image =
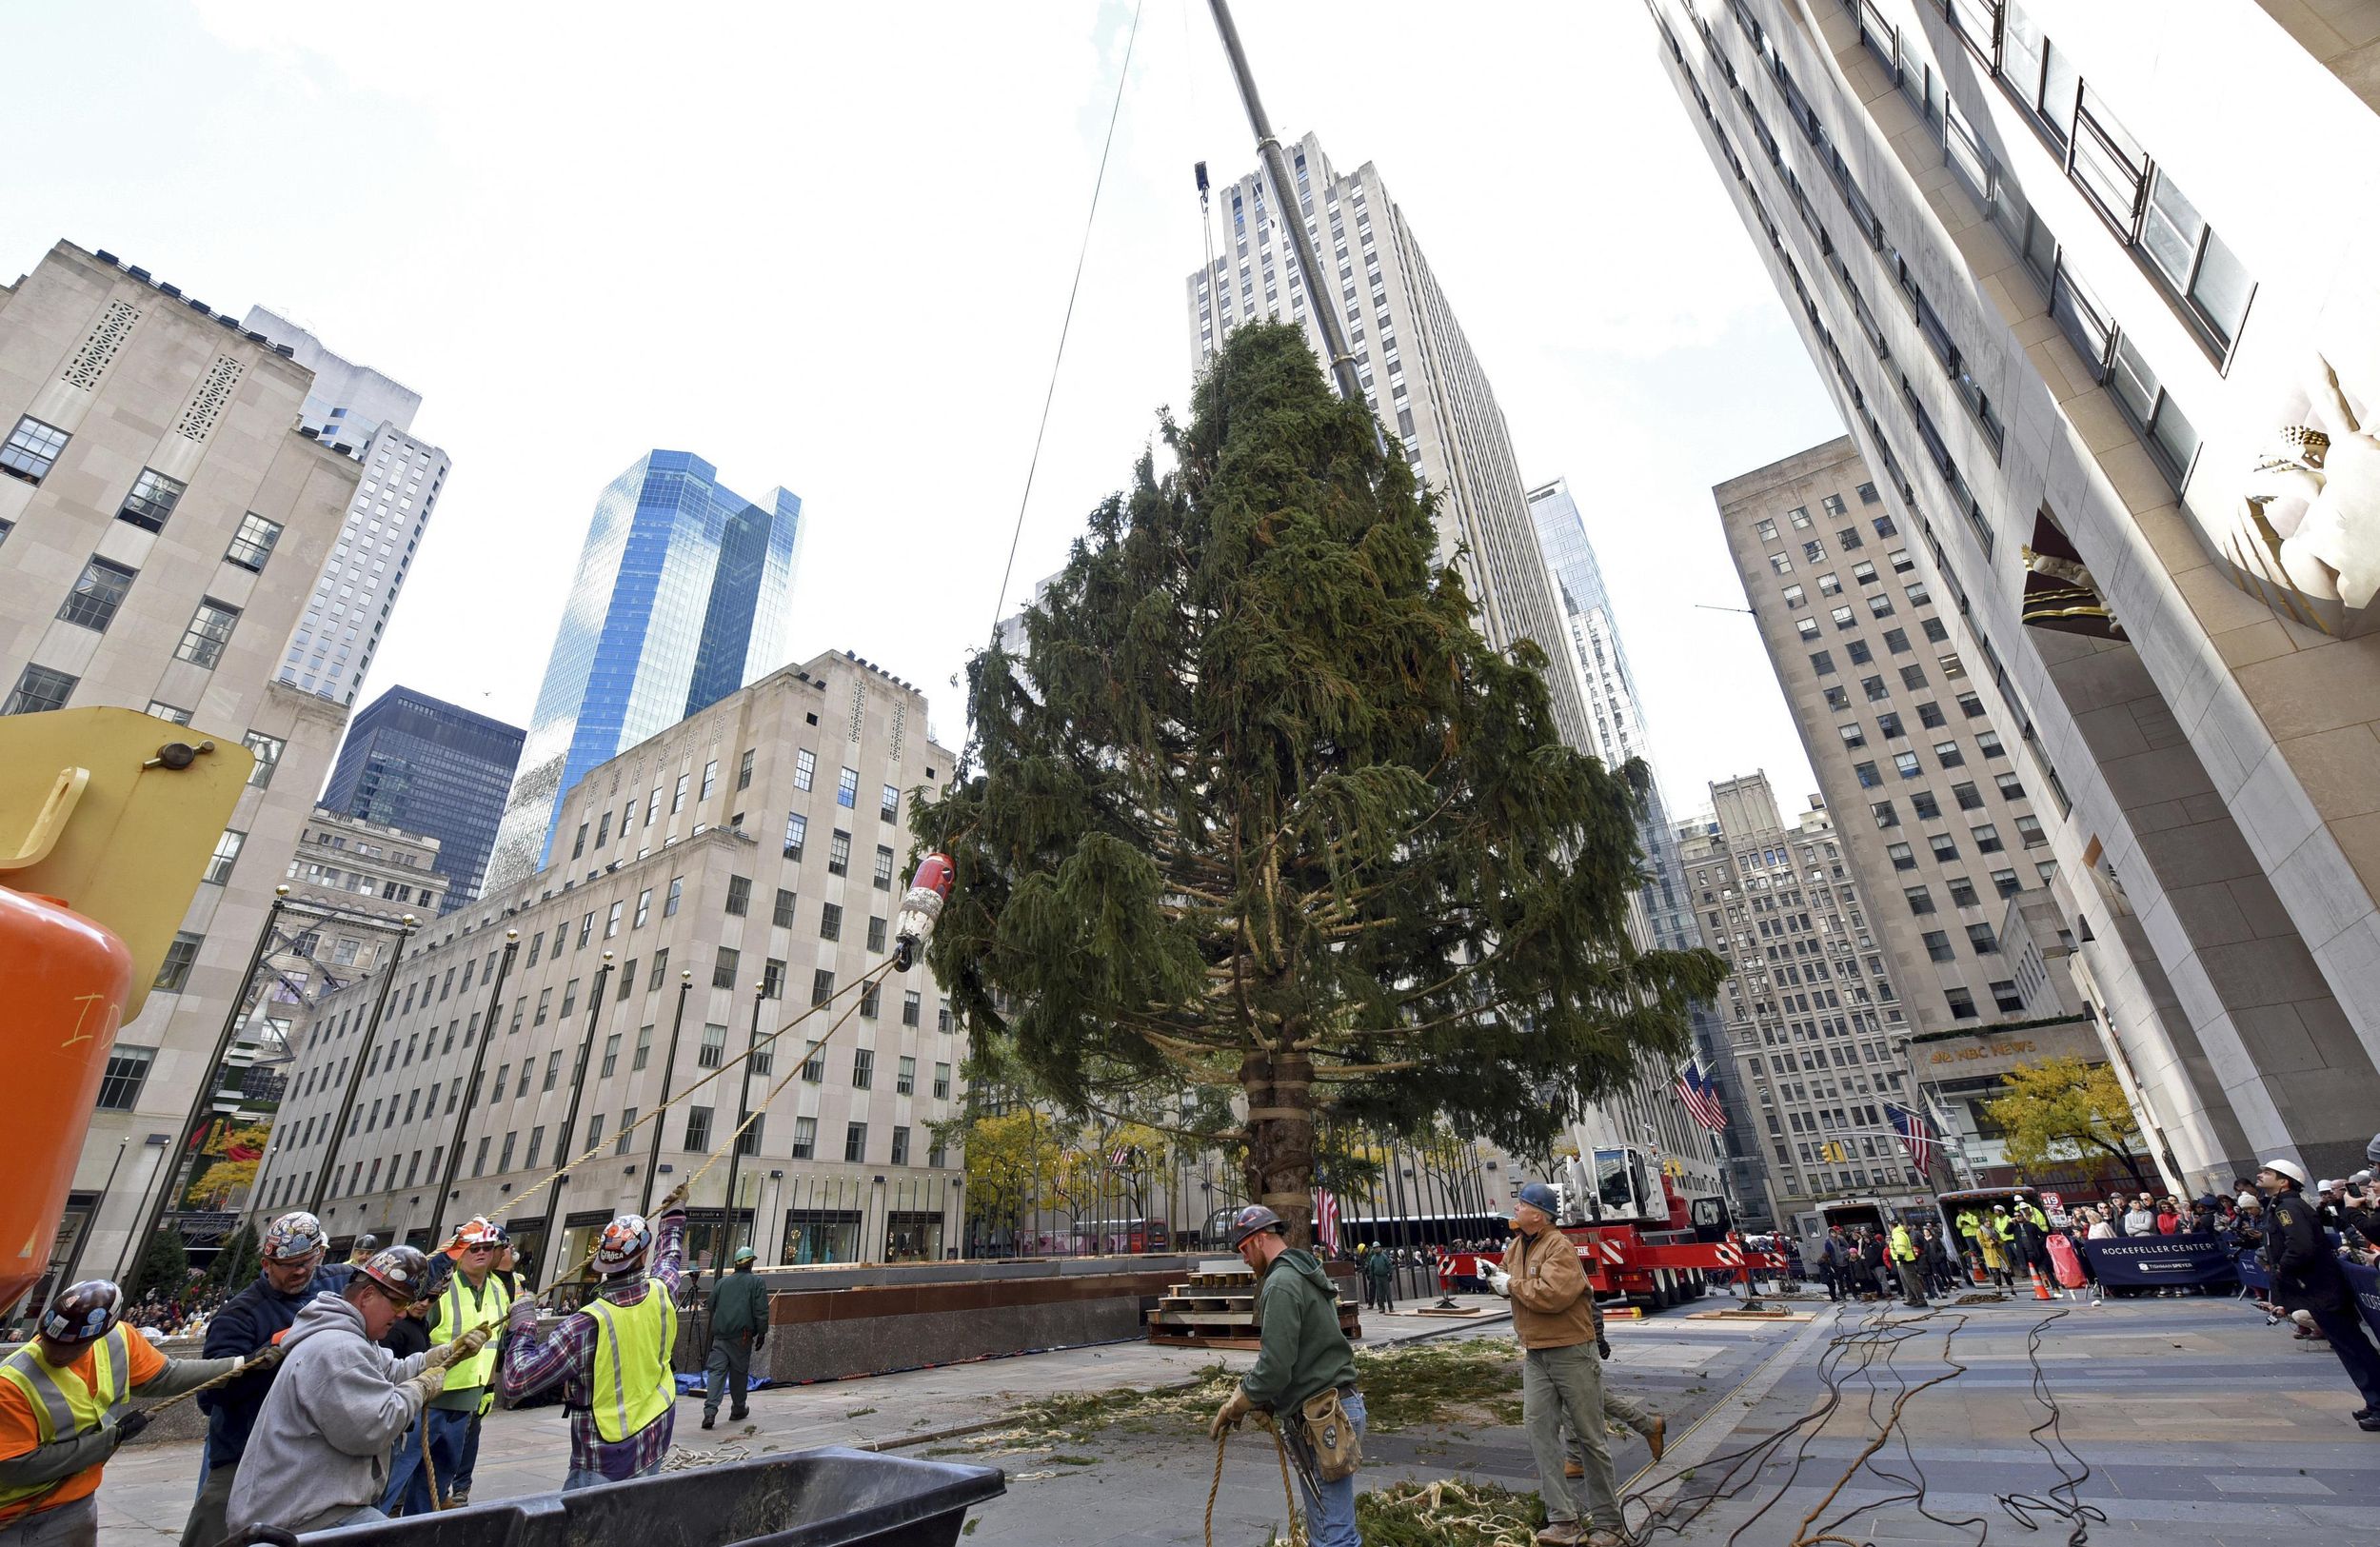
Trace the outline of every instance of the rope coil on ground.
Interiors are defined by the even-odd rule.
[[[1274,1439],[1280,1469],[1287,1520],[1286,1547],[1302,1547],[1308,1539],[1291,1483],[1286,1447],[1276,1425],[1267,1422],[1264,1426]],[[1213,1517],[1221,1483],[1225,1451],[1229,1431],[1216,1436],[1214,1471],[1204,1513],[1204,1547],[1214,1547]]]

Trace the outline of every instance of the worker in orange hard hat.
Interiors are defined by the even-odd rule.
[[[96,1495],[107,1460],[149,1421],[144,1413],[124,1411],[133,1391],[153,1398],[175,1395],[238,1369],[243,1359],[171,1360],[120,1324],[124,1297],[114,1281],[91,1279],[62,1292],[40,1319],[36,1338],[0,1361],[0,1547],[96,1547]]]

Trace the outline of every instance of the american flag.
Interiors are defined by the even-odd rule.
[[[1715,1081],[1702,1075],[1697,1061],[1691,1060],[1679,1073],[1676,1088],[1680,1100],[1696,1121],[1705,1129],[1716,1132],[1725,1129],[1727,1121]]]
[[[1326,1189],[1317,1189],[1315,1196],[1315,1224],[1317,1240],[1325,1249],[1335,1253],[1339,1247],[1339,1202],[1335,1194]]]
[[[1131,1146],[1118,1148],[1111,1154],[1110,1160],[1111,1168],[1121,1170],[1130,1167],[1135,1160],[1135,1151]]]
[[[1931,1127],[1924,1117],[1914,1111],[1888,1101],[1885,1106],[1888,1121],[1903,1140],[1914,1167],[1922,1174],[1930,1171],[1930,1160],[1934,1140]]]

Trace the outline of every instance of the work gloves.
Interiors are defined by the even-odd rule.
[[[1613,1358],[1613,1349],[1606,1339],[1599,1335],[1595,1342],[1599,1359],[1608,1361]]]
[[[115,1423],[112,1430],[115,1445],[120,1447],[141,1433],[150,1422],[149,1415],[144,1411],[135,1411],[127,1414]]]
[[[425,1369],[444,1369],[460,1360],[473,1358],[484,1348],[489,1338],[489,1328],[481,1326],[472,1328],[451,1341],[434,1348],[428,1353]]]
[[[441,1394],[445,1387],[446,1374],[443,1368],[431,1364],[405,1383],[417,1390],[420,1404],[425,1404]]]
[[[513,1301],[507,1316],[507,1332],[519,1333],[534,1326],[538,1314],[537,1300],[531,1296],[525,1295]]]
[[[1209,1437],[1220,1441],[1227,1433],[1236,1428],[1244,1417],[1251,1411],[1252,1405],[1243,1388],[1237,1388],[1218,1411],[1209,1426]]]
[[[1509,1298],[1510,1292],[1510,1275],[1499,1266],[1493,1264],[1484,1264],[1486,1280],[1491,1290],[1497,1295]]]

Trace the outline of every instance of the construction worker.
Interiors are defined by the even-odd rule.
[[[454,1500],[432,1497],[431,1478],[449,1489],[460,1474],[469,1430],[495,1382],[497,1348],[485,1345],[472,1357],[448,1363],[443,1389],[429,1399],[427,1423],[411,1429],[393,1458],[388,1485],[379,1507],[387,1514],[424,1515]],[[484,1328],[491,1341],[505,1326],[513,1299],[493,1270],[498,1249],[495,1226],[484,1217],[475,1217],[458,1229],[451,1271],[440,1283],[434,1259],[425,1328],[433,1342],[450,1342],[475,1328]],[[424,1469],[426,1441],[429,1466]]]
[[[98,1529],[94,1495],[101,1483],[105,1464],[118,1447],[148,1426],[146,1413],[122,1413],[133,1390],[151,1398],[170,1397],[239,1368],[240,1359],[180,1360],[166,1359],[144,1338],[120,1326],[124,1299],[116,1283],[103,1279],[81,1281],[62,1292],[38,1320],[36,1337],[0,1361],[0,1547],[96,1547]]]
[[[2009,1218],[2006,1205],[1994,1205],[1993,1216],[1982,1223],[1978,1236],[1979,1248],[1986,1274],[1994,1284],[2004,1288],[2010,1287],[2013,1281],[2010,1269],[2010,1235],[2014,1227]]]
[[[1365,1426],[1365,1411],[1357,1384],[1352,1350],[1339,1324],[1338,1293],[1315,1256],[1287,1244],[1279,1214],[1260,1203],[1241,1207],[1231,1224],[1232,1245],[1259,1279],[1256,1309],[1261,1336],[1258,1359],[1211,1420],[1209,1434],[1219,1441],[1251,1411],[1267,1413],[1295,1464],[1301,1484],[1311,1547],[1361,1547],[1356,1522],[1354,1473],[1330,1481],[1319,1477],[1317,1453],[1303,1415],[1308,1404],[1333,1392],[1359,1445]]]
[[[478,1352],[480,1334],[399,1359],[379,1343],[398,1319],[426,1293],[431,1270],[426,1255],[409,1245],[382,1248],[359,1267],[340,1294],[320,1296],[303,1306],[282,1341],[282,1366],[250,1434],[226,1511],[231,1533],[265,1525],[298,1534],[386,1518],[380,1507],[391,1448],[417,1421],[424,1404],[444,1386],[446,1362]]]
[[[1360,1266],[1367,1292],[1367,1305],[1385,1313],[1394,1312],[1395,1255],[1384,1250],[1378,1242],[1374,1242]]]
[[[565,1490],[657,1474],[674,1435],[676,1291],[681,1279],[685,1215],[674,1191],[657,1222],[634,1214],[621,1215],[604,1228],[591,1262],[602,1282],[597,1295],[545,1336],[537,1330],[537,1301],[526,1296],[513,1301],[499,1370],[501,1389],[509,1401],[560,1382],[569,1418],[571,1447]]]
[[[1923,1309],[1928,1305],[1924,1283],[1920,1274],[1918,1247],[1905,1220],[1896,1220],[1891,1227],[1888,1254],[1904,1294],[1904,1303],[1911,1308]]]
[[[350,1248],[348,1266],[359,1268],[380,1251],[377,1236],[367,1233],[356,1238]]]
[[[491,1378],[467,1424],[464,1445],[447,1490],[449,1506],[459,1506],[468,1501],[479,1447],[483,1420],[495,1402],[495,1383]],[[527,1291],[523,1276],[516,1270],[514,1249],[508,1233],[501,1223],[490,1223],[494,1246],[494,1263],[488,1280],[501,1286],[509,1299],[515,1299]],[[501,1325],[494,1336],[502,1338]]]
[[[1971,1271],[1979,1271],[1982,1266],[1979,1236],[1983,1226],[1982,1218],[1973,1204],[1961,1208],[1954,1220],[1954,1228],[1959,1239],[1963,1265]]]
[[[202,1351],[205,1358],[261,1355],[272,1346],[306,1304],[319,1295],[339,1293],[355,1271],[346,1264],[326,1265],[327,1235],[315,1215],[299,1209],[274,1219],[261,1242],[259,1276],[224,1303],[208,1321]],[[215,1547],[228,1533],[225,1511],[248,1435],[278,1374],[277,1364],[268,1361],[243,1378],[199,1395],[194,1401],[208,1417],[208,1436],[202,1451],[199,1493],[181,1537],[181,1547]]]
[[[1604,1396],[1593,1295],[1573,1241],[1553,1226],[1557,1204],[1553,1189],[1538,1181],[1522,1186],[1514,1214],[1515,1236],[1491,1279],[1492,1288],[1513,1300],[1514,1331],[1524,1351],[1522,1376],[1524,1423],[1536,1459],[1549,1524],[1536,1536],[1538,1543],[1619,1547],[1621,1517],[1603,1417]],[[1581,1506],[1567,1484],[1564,1428],[1578,1445],[1587,1497]]]
[[[750,1356],[764,1346],[768,1326],[768,1291],[754,1272],[758,1253],[748,1244],[738,1246],[733,1255],[733,1272],[722,1277],[708,1298],[709,1339],[705,1361],[705,1398],[702,1427],[713,1429],[723,1394],[731,1398],[730,1421],[743,1421],[746,1417]]]
[[[2303,1194],[2308,1175],[2294,1162],[2276,1159],[2264,1162],[2254,1180],[2271,1200],[2263,1260],[2271,1273],[2272,1300],[2294,1316],[2302,1312],[2312,1319],[2365,1403],[2350,1416],[2361,1430],[2380,1433],[2380,1352],[2375,1352],[2362,1320],[2353,1289],[2315,1218],[2314,1206]]]

